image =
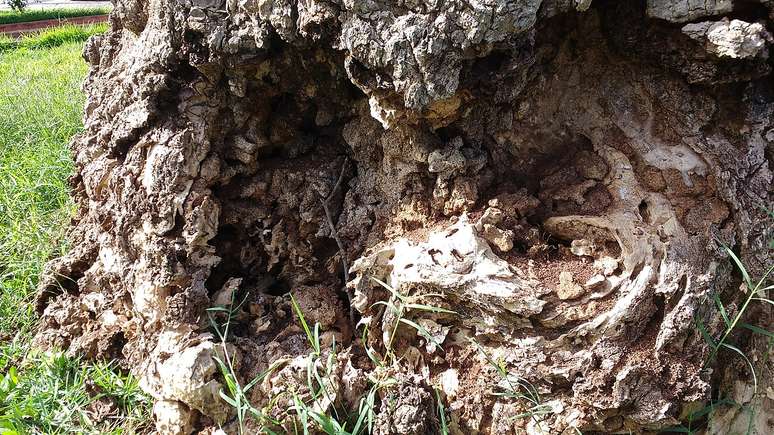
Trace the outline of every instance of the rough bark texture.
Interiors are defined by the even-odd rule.
[[[720,245],[733,246],[755,277],[772,263],[765,207],[773,208],[774,89],[768,52],[774,15],[772,1],[408,0],[117,0],[109,33],[91,39],[83,52],[90,65],[84,131],[72,143],[77,172],[71,181],[79,210],[71,233],[72,252],[50,263],[37,299],[43,321],[37,342],[98,358],[116,358],[142,378],[143,388],[156,398],[157,429],[162,433],[188,433],[224,424],[227,432],[237,431],[230,408],[217,396],[223,380],[213,358],[221,349],[212,334],[206,308],[244,300],[233,320],[229,339],[240,379],[247,381],[276,361],[280,368],[250,392],[255,405],[279,398],[271,413],[290,425],[289,391],[304,392],[309,348],[286,294],[292,291],[310,324],[320,322],[325,349],[335,339],[339,350],[329,381],[335,397],[317,400],[316,409],[330,412],[331,404],[353,410],[379,371],[365,354],[364,344],[386,356],[389,341],[399,359],[389,370],[395,382],[377,392],[375,434],[426,434],[440,430],[433,386],[438,386],[453,434],[642,432],[674,425],[699,403],[726,395],[754,409],[753,433],[772,433],[774,391],[765,341],[745,333],[732,337],[746,350],[758,373],[757,395],[744,360],[725,353],[705,371],[709,349],[695,325],[698,318],[713,335],[723,327],[710,296],[717,293],[732,310],[744,295]],[[502,380],[472,339],[511,373],[533,384],[550,412],[538,418],[513,418],[531,404],[491,394]],[[395,315],[376,302],[390,300],[390,295],[373,277],[420,303],[453,310],[455,314],[409,309],[405,316],[433,335],[435,343],[401,322],[394,337]],[[739,407],[721,407],[712,415],[709,433],[747,429],[749,414]],[[758,325],[771,326],[771,308],[756,306],[749,313]]]

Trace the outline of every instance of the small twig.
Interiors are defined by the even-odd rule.
[[[332,215],[330,211],[330,203],[333,199],[340,188],[343,181],[347,166],[348,158],[345,156],[338,179],[336,183],[329,194],[325,199],[321,199],[322,206],[333,238],[336,242],[338,247],[343,269],[343,276],[344,280],[343,284],[350,303],[350,320],[354,323],[354,314],[352,310],[351,303],[353,296],[346,287],[347,283],[349,280],[347,255],[343,243],[340,238],[334,224]]]
[[[331,230],[332,235],[338,246],[344,271],[343,270],[344,282],[345,286],[349,280],[347,267],[347,263],[346,252],[334,226],[333,220],[327,203],[323,202],[323,207],[328,224]]]
[[[340,187],[344,178],[348,161],[348,157],[345,157],[338,180],[329,194],[322,202],[322,204],[329,227],[332,235],[338,246],[343,265],[344,285],[349,281],[347,263],[347,258],[345,249],[335,227],[330,209],[330,202],[334,198]]]
[[[346,166],[348,162],[348,157],[345,157],[344,159],[339,177],[336,183],[326,199],[325,200],[326,203],[332,200],[335,194],[339,189],[343,181],[346,170]]]

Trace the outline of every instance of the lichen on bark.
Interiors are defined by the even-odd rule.
[[[420,0],[119,0],[112,14],[110,31],[87,42],[83,57],[92,65],[86,82],[85,130],[71,142],[77,171],[71,180],[79,211],[70,233],[72,251],[48,264],[36,300],[42,319],[36,343],[96,358],[114,358],[141,378],[144,389],[156,398],[157,428],[162,433],[189,433],[219,426],[236,431],[229,406],[218,397],[222,379],[214,359],[222,352],[209,324],[206,308],[239,300],[227,349],[234,353],[239,377],[248,381],[274,363],[280,368],[252,391],[251,401],[265,403],[303,385],[310,352],[287,295],[294,294],[309,324],[320,323],[323,343],[340,347],[329,380],[336,398],[316,406],[356,409],[369,375],[379,369],[365,356],[364,346],[382,351],[390,340],[399,359],[393,385],[378,392],[375,434],[434,433],[439,430],[435,386],[448,413],[451,433],[547,433],[653,431],[677,424],[689,411],[721,392],[755,408],[754,431],[771,433],[772,375],[764,340],[742,335],[760,378],[755,395],[744,362],[728,358],[704,368],[710,350],[696,327],[697,318],[713,333],[723,328],[712,310],[715,293],[731,306],[744,296],[721,246],[733,246],[755,277],[772,263],[765,207],[772,209],[772,152],[774,145],[774,91],[769,54],[772,2]],[[537,389],[549,410],[541,419],[514,419],[526,404],[492,394],[500,380],[485,354]],[[432,335],[432,341],[408,326],[395,329],[394,315],[379,304],[393,297],[375,279],[418,301],[454,312],[409,310],[406,315]],[[717,410],[713,433],[748,424],[745,412]],[[750,315],[771,326],[771,307],[755,307]],[[293,418],[282,400],[271,411],[279,418]],[[360,318],[370,325],[362,341]]]

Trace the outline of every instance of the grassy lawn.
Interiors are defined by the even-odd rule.
[[[91,35],[104,32],[107,28],[107,24],[82,25],[75,25],[69,24],[53,28],[40,31],[30,35],[24,35],[18,39],[12,38],[4,35],[0,35],[0,52],[24,48],[32,49],[39,48],[51,48],[60,47],[68,43],[76,43],[81,44]],[[12,61],[14,56],[10,56],[7,61]]]
[[[75,209],[68,196],[67,176],[73,171],[67,143],[82,127],[81,118],[84,97],[79,87],[88,69],[80,54],[87,35],[106,30],[104,25],[78,29],[68,28],[47,31],[4,46],[0,43],[0,435],[31,433],[126,433],[139,422],[147,421],[148,401],[131,378],[112,371],[109,363],[87,364],[58,353],[42,353],[31,349],[29,343],[36,317],[30,303],[42,266],[47,260],[65,252],[64,236],[67,223]]]
[[[43,20],[52,19],[77,17],[84,16],[101,15],[109,13],[112,8],[92,7],[78,8],[44,9],[26,10],[21,12],[9,11],[0,11],[0,25]]]
[[[84,98],[78,87],[86,72],[87,66],[79,57],[81,43],[72,42],[48,49],[33,49],[21,48],[0,53],[0,175],[0,294],[0,331],[8,332],[26,328],[32,317],[25,303],[34,289],[42,265],[46,260],[59,253],[64,246],[55,243],[62,238],[64,224],[72,212],[66,180],[72,169],[67,144],[69,140],[81,127],[80,115]]]

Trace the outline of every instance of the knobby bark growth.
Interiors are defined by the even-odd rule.
[[[410,0],[117,0],[109,32],[88,41],[83,53],[91,68],[86,83],[85,131],[71,142],[77,169],[71,184],[79,209],[71,229],[71,252],[49,264],[36,300],[43,318],[36,342],[97,358],[114,358],[141,378],[143,388],[156,398],[156,423],[160,433],[188,433],[224,425],[228,433],[238,430],[230,407],[218,397],[223,378],[213,358],[227,349],[243,384],[275,362],[279,367],[250,392],[250,400],[279,419],[290,425],[290,391],[310,401],[306,373],[310,350],[287,296],[292,291],[309,324],[320,323],[324,350],[335,341],[338,351],[328,381],[333,397],[316,398],[317,411],[352,410],[385,369],[393,381],[376,392],[375,434],[436,434],[440,425],[433,386],[437,387],[452,433],[600,433],[653,430],[676,424],[698,403],[729,396],[749,408],[718,407],[709,425],[715,433],[747,427],[751,408],[754,431],[772,433],[772,369],[764,339],[747,334],[733,335],[754,363],[760,386],[755,394],[746,362],[730,353],[704,369],[710,350],[696,326],[699,321],[714,335],[724,328],[712,301],[716,293],[729,308],[745,297],[740,278],[727,261],[721,245],[732,246],[756,277],[771,263],[765,207],[773,208],[774,87],[768,50],[774,7],[772,1]],[[535,418],[513,418],[535,404],[491,394],[503,382],[487,357],[537,389],[543,414]],[[402,316],[423,329],[422,334],[376,302],[396,300],[374,277],[417,302],[455,312],[406,309]],[[227,347],[219,348],[206,309],[237,302]],[[399,357],[388,369],[377,368],[364,348]],[[771,307],[754,306],[748,314],[759,326],[771,325]]]

